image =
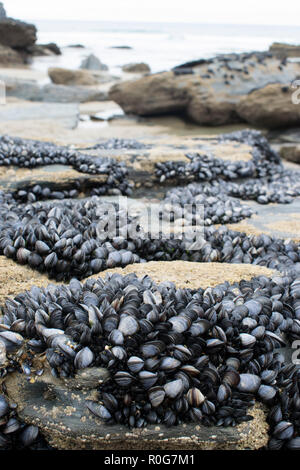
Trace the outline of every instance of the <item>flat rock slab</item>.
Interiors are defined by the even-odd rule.
[[[235,141],[231,141],[219,142],[217,138],[208,136],[199,138],[181,138],[171,137],[167,139],[162,138],[149,140],[139,140],[140,144],[145,145],[145,148],[128,150],[124,150],[108,149],[110,150],[97,149],[85,150],[85,153],[97,156],[107,156],[115,159],[118,161],[125,161],[129,171],[129,175],[134,181],[136,187],[143,186],[151,187],[158,181],[155,175],[155,164],[169,161],[189,163],[189,160],[186,155],[198,153],[201,155],[208,155],[213,158],[234,162],[239,161],[251,161],[253,148],[246,144]],[[173,183],[169,179],[168,184]]]
[[[86,400],[95,400],[97,396],[97,389],[73,389],[66,385],[62,380],[53,378],[47,370],[42,376],[30,381],[22,374],[14,373],[5,379],[9,400],[18,404],[18,413],[21,419],[27,423],[38,425],[51,445],[58,449],[70,450],[93,449],[129,450],[172,449],[194,450],[199,449],[258,449],[266,445],[268,440],[268,427],[264,410],[258,403],[248,412],[253,416],[253,420],[234,427],[223,428],[217,427],[205,427],[194,423],[168,428],[164,426],[151,426],[147,428],[130,430],[126,427],[121,425],[106,425],[86,408]],[[90,369],[84,369],[87,375]]]
[[[32,169],[28,169],[11,167],[0,167],[0,189],[12,190],[21,189],[28,185],[32,186],[36,184],[52,186],[51,187],[56,189],[65,188],[74,188],[74,183],[80,183],[80,187],[83,188],[87,185],[99,185],[104,183],[107,179],[107,175],[92,175],[79,172],[69,166],[61,165],[51,165]]]
[[[73,129],[77,126],[79,118],[79,109],[77,104],[73,103],[64,104],[58,103],[45,103],[41,104],[37,103],[25,103],[21,104],[12,104],[6,105],[0,108],[0,122],[13,121],[42,120],[48,120],[52,119],[58,121],[64,128]]]
[[[230,229],[256,235],[263,233],[276,237],[286,239],[292,239],[296,241],[300,241],[300,198],[298,197],[290,204],[275,204],[261,205],[252,201],[244,201],[257,212],[251,218],[235,224],[226,224]]]

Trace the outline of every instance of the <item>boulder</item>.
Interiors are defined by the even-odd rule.
[[[230,101],[226,96],[217,98],[213,93],[199,92],[191,92],[191,98],[186,109],[186,114],[188,118],[197,123],[204,125],[210,125],[213,123],[217,126],[229,123],[237,123],[241,121],[236,111],[236,105],[235,101]]]
[[[3,66],[19,65],[23,64],[23,59],[21,55],[18,52],[11,48],[0,44],[0,65]]]
[[[283,43],[274,42],[269,48],[269,51],[277,57],[281,58],[296,57],[300,57],[300,45],[296,45]]]
[[[128,63],[130,64],[125,64],[122,68],[122,69],[124,72],[133,73],[149,73],[151,70],[148,64],[144,63]]]
[[[300,164],[300,145],[296,145],[288,144],[286,145],[282,145],[280,149],[280,156],[286,160],[296,163]]]
[[[254,91],[243,98],[241,100],[237,107],[237,111],[240,117],[249,123],[255,126],[264,127],[270,129],[282,128],[296,126],[300,126],[300,106],[293,103],[292,100],[292,91],[287,87],[280,84],[270,84],[263,88]]]
[[[257,96],[254,90],[266,88],[270,83],[278,83],[278,90],[282,86],[281,98],[285,108],[289,109],[288,113],[290,117],[283,117],[283,127],[290,125],[295,121],[290,114],[296,115],[298,114],[288,97],[283,90],[300,75],[300,64],[295,62],[284,63],[269,53],[243,53],[226,55],[207,60],[194,61],[177,67],[172,71],[149,75],[138,79],[120,83],[112,87],[110,91],[110,98],[120,105],[126,113],[144,116],[151,115],[176,114],[185,115],[193,121],[201,125],[223,125],[246,121],[253,124],[251,117],[244,109],[244,102],[249,99],[253,101]],[[273,121],[269,119],[262,123],[266,127],[275,128],[281,119],[278,112]],[[274,110],[279,108],[273,103]]]
[[[81,69],[92,70],[102,71],[106,71],[108,70],[108,66],[102,63],[95,55],[91,54],[83,60],[80,66]]]
[[[0,22],[0,44],[10,47],[14,48],[25,49],[35,44],[37,37],[37,30],[34,25],[10,18],[3,18]]]
[[[61,51],[59,47],[54,43],[49,43],[47,44],[36,44],[29,49],[29,53],[34,56],[40,56],[57,55],[61,55]]]
[[[89,71],[83,70],[74,70],[56,67],[49,68],[48,73],[50,78],[52,82],[56,84],[67,85],[77,85],[90,86],[98,84],[99,82]]]
[[[189,101],[189,96],[188,87],[180,77],[176,78],[172,71],[164,73],[150,75],[134,81],[126,81],[111,88],[109,95],[111,99],[119,104],[127,114],[150,115],[183,112]]]
[[[106,83],[116,78],[106,73],[102,73],[95,71],[94,72],[87,70],[74,70],[56,67],[54,68],[49,68],[48,73],[50,78],[53,83],[62,85],[79,86],[90,86],[97,85],[101,83]]]

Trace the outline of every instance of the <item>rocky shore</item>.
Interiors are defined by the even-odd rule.
[[[0,77],[6,84],[7,102],[0,112],[0,448],[9,449],[296,449],[300,449],[299,399],[300,370],[290,360],[292,341],[300,339],[300,214],[300,173],[297,164],[282,160],[283,155],[298,163],[300,107],[292,103],[290,84],[299,76],[299,64],[270,51],[225,55],[183,64],[170,71],[152,75],[147,63],[124,63],[124,74],[116,78],[99,58],[87,54],[78,70],[54,66],[41,76],[24,64],[38,54],[60,54],[56,45],[36,45],[36,27],[8,18],[0,3]],[[164,118],[157,120],[152,115],[175,115],[178,127],[172,128]],[[108,233],[112,208],[118,222],[118,232]],[[155,216],[149,228],[149,208]],[[258,126],[261,131],[246,126]]]

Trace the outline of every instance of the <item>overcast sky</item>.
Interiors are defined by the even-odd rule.
[[[9,16],[26,20],[44,19],[118,21],[178,22],[244,24],[300,25],[300,0],[280,1],[274,0],[170,0],[47,0],[2,0]]]

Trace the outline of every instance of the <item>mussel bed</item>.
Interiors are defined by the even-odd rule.
[[[59,282],[68,281],[67,285],[50,285],[45,288],[35,287],[8,300],[3,307],[0,325],[0,373],[2,378],[15,371],[25,374],[29,381],[44,372],[34,368],[34,358],[43,354],[55,377],[72,378],[78,370],[90,367],[103,367],[110,372],[110,380],[98,387],[98,399],[86,402],[88,411],[107,423],[140,428],[161,423],[170,426],[191,422],[211,426],[234,426],[251,419],[247,411],[257,400],[267,405],[270,430],[269,449],[300,449],[300,372],[295,364],[287,362],[281,351],[300,339],[300,312],[299,243],[283,240],[263,234],[250,236],[221,226],[218,230],[211,224],[235,222],[251,215],[253,211],[231,196],[254,199],[262,203],[288,203],[299,194],[299,174],[285,171],[261,134],[249,131],[220,137],[248,143],[253,146],[253,161],[233,163],[198,155],[191,156],[189,163],[168,162],[157,165],[157,176],[161,182],[175,177],[191,185],[169,191],[163,203],[181,206],[197,201],[205,205],[205,224],[203,242],[198,250],[188,250],[185,238],[155,239],[142,232],[134,238],[128,237],[128,229],[136,220],[115,203],[119,232],[109,239],[99,237],[99,221],[103,226],[110,221],[105,204],[96,196],[83,200],[70,200],[65,197],[77,197],[77,193],[64,192],[56,198],[62,201],[41,201],[51,198],[51,190],[34,186],[14,193],[0,192],[0,253],[49,276]],[[170,282],[155,284],[148,275],[139,280],[135,274],[107,276],[105,280],[92,278],[80,283],[83,279],[109,268],[147,261],[179,261],[250,263],[276,269],[282,273],[272,279],[262,276],[230,285],[227,281],[215,288],[179,289]],[[126,166],[101,157],[97,158],[50,144],[0,137],[0,165],[13,165],[31,168],[55,163],[71,165],[80,172],[107,175],[106,183],[97,189],[101,194],[113,189],[130,195]],[[4,381],[0,398],[0,448],[48,448],[46,442],[36,426],[23,424],[18,418],[17,406],[7,401]],[[141,149],[138,142],[115,139],[98,148]],[[243,182],[230,183],[238,178],[249,178]]]
[[[157,285],[147,276],[139,280],[135,274],[125,276],[114,274],[102,279],[89,279],[83,284],[73,278],[69,285],[50,285],[45,288],[35,288],[7,300],[2,310],[0,338],[10,361],[1,371],[2,377],[16,369],[28,376],[28,380],[44,371],[32,369],[32,357],[44,353],[55,377],[73,377],[77,370],[89,367],[105,367],[110,373],[110,379],[98,388],[98,400],[87,400],[86,405],[90,412],[105,422],[141,428],[151,424],[179,425],[185,422],[201,423],[206,426],[234,426],[251,419],[247,412],[257,399],[268,407],[268,420],[270,427],[269,449],[299,448],[300,370],[292,363],[287,363],[280,349],[300,338],[300,280],[289,276],[279,276],[272,279],[262,276],[230,285],[227,281],[214,288],[200,289],[177,289],[174,284],[167,282]],[[2,417],[1,434],[2,447],[12,446],[16,441],[21,445],[28,439],[31,446],[38,435],[35,427],[24,428],[8,405],[5,397],[1,395],[0,408]]]

